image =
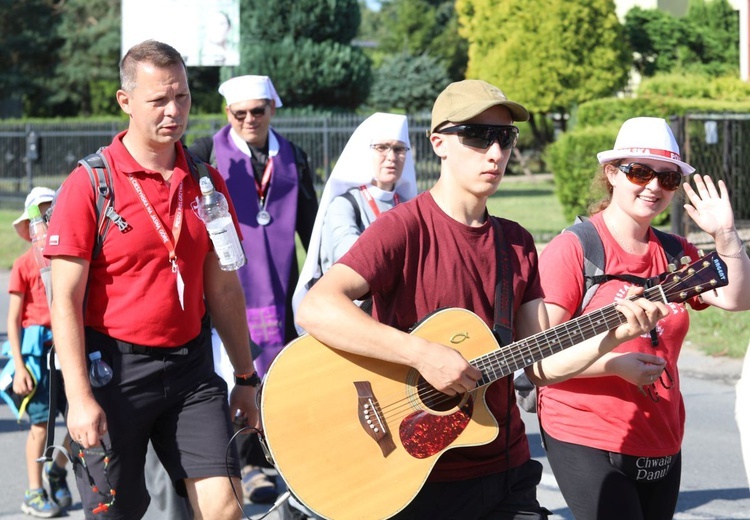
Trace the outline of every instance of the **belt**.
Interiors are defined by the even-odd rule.
[[[117,340],[116,342],[119,351],[123,354],[161,355],[166,356],[183,356],[189,354],[189,349],[187,345],[176,347],[151,347],[124,342]]]

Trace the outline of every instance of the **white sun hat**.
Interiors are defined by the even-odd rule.
[[[25,240],[30,242],[29,228],[28,224],[30,219],[28,215],[28,208],[32,205],[38,205],[46,202],[50,202],[54,200],[55,191],[49,188],[43,187],[34,187],[25,199],[24,209],[23,213],[12,223],[19,236]]]
[[[651,159],[669,162],[678,166],[683,175],[691,175],[696,169],[682,160],[679,149],[671,129],[666,120],[661,118],[645,117],[637,117],[625,121],[619,131],[613,150],[597,153],[599,163],[603,164],[620,159]]]
[[[277,108],[282,106],[282,102],[277,93],[269,76],[251,75],[245,75],[232,78],[221,84],[218,90],[220,94],[224,97],[228,106],[238,102],[250,100],[268,99],[274,101]]]

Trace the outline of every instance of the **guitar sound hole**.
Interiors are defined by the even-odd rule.
[[[437,390],[427,382],[420,375],[418,387],[418,395],[425,407],[437,412],[445,412],[450,410],[459,406],[463,398],[463,394],[459,394],[455,396],[449,396]]]

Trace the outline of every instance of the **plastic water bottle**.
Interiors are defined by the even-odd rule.
[[[46,242],[47,232],[47,225],[40,213],[38,205],[30,205],[26,211],[30,219],[29,226],[29,233],[36,262],[40,269],[50,266],[50,260],[44,257],[43,253]]]
[[[198,215],[206,225],[210,237],[213,243],[215,251],[219,259],[221,269],[227,271],[234,271],[246,263],[245,254],[237,234],[235,226],[228,208],[227,200],[223,194],[215,190],[210,178],[201,176],[200,187],[202,195],[198,201]]]
[[[89,373],[89,379],[92,387],[102,387],[108,384],[112,380],[113,374],[111,367],[106,362],[101,359],[101,352],[96,351],[89,354],[89,358],[91,362]]]

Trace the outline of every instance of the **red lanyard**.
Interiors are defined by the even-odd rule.
[[[273,170],[273,162],[271,157],[269,157],[264,170],[260,185],[254,175],[253,176],[255,183],[259,199],[259,204],[262,210],[265,208],[265,198],[267,194],[267,190],[272,176]]]
[[[150,203],[137,179],[132,175],[128,175],[130,182],[143,205],[158,235],[167,249],[169,254],[169,258],[172,268],[172,272],[178,272],[176,260],[177,259],[175,249],[180,235],[183,213],[183,181],[180,182],[178,189],[178,203],[172,228],[172,235],[174,238],[174,244],[169,237],[161,220]]]
[[[380,216],[381,212],[368,189],[367,185],[361,185],[359,188],[363,195],[366,199],[376,218]],[[393,198],[394,206],[399,204],[399,197],[397,193],[394,193]]]

